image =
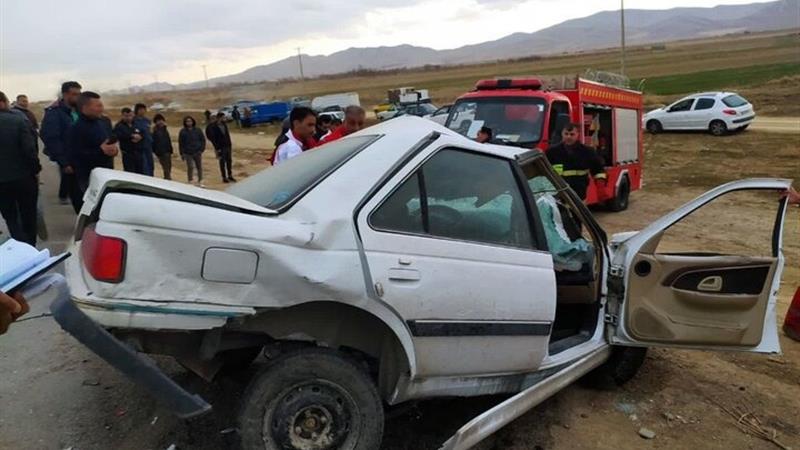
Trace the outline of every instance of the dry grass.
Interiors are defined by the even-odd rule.
[[[377,76],[349,77],[333,79],[315,79],[303,81],[273,82],[164,93],[119,96],[108,99],[111,105],[127,105],[137,101],[160,102],[179,101],[187,108],[201,111],[206,108],[215,108],[239,99],[281,99],[297,95],[312,96],[335,92],[358,91],[364,106],[370,108],[383,100],[387,89],[399,86],[412,85],[430,89],[435,103],[449,102],[472,87],[477,79],[505,75],[546,74],[579,74],[588,68],[617,71],[619,66],[618,50],[608,50],[553,56],[533,61],[515,61],[447,67],[437,70],[414,70]],[[800,34],[784,32],[733,35],[726,37],[668,43],[664,50],[654,50],[649,46],[640,46],[630,49],[627,59],[628,75],[635,79],[706,71],[712,69],[732,69],[756,65],[800,62],[800,53],[796,50],[800,44]]]

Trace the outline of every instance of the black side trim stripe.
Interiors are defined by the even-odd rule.
[[[549,336],[551,331],[552,323],[512,322],[488,322],[474,321],[466,322],[444,321],[419,321],[411,320],[407,322],[413,336],[418,337],[447,337],[470,336]]]

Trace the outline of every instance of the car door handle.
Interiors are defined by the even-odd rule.
[[[710,276],[705,278],[698,284],[697,288],[699,291],[710,292],[721,292],[723,285],[723,280],[721,276]]]
[[[419,281],[421,278],[419,270],[404,268],[390,268],[388,271],[388,276],[389,280],[396,281]]]

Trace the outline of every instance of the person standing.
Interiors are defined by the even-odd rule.
[[[321,145],[332,142],[350,134],[357,132],[364,128],[366,115],[364,109],[359,106],[352,105],[345,108],[345,118],[344,123],[336,128],[318,143]]]
[[[104,114],[104,106],[99,94],[89,91],[81,93],[78,102],[79,118],[71,130],[69,142],[70,162],[75,168],[78,186],[82,197],[89,185],[91,171],[96,168],[104,168],[113,169],[113,159],[119,152],[119,147],[112,139],[112,127],[111,122]]]
[[[236,124],[237,128],[241,128],[242,124],[241,121],[241,117],[242,119],[241,113],[238,108],[238,105],[234,105],[231,114],[232,118]]]
[[[143,174],[150,176],[154,176],[153,137],[150,130],[151,128],[151,121],[146,117],[147,107],[144,103],[137,103],[134,107],[134,126],[139,129],[142,135],[143,170]]]
[[[242,127],[245,128],[250,128],[252,125],[252,110],[249,106],[245,106],[244,108],[242,122]]]
[[[562,176],[565,180],[581,199],[585,199],[589,182],[589,174],[600,183],[605,183],[606,176],[602,159],[595,150],[579,142],[579,124],[571,123],[562,130],[562,142],[547,149],[545,153],[548,160],[558,174]]]
[[[303,153],[307,148],[307,142],[313,136],[316,131],[316,115],[310,108],[304,107],[295,107],[290,114],[291,129],[285,133],[285,141],[276,148],[273,165],[276,166]]]
[[[134,125],[134,113],[130,108],[126,107],[121,109],[121,119],[114,128],[113,132],[119,141],[119,145],[122,152],[123,171],[132,173],[143,174],[143,167],[144,161],[143,150],[143,137],[140,131]]]
[[[30,125],[23,116],[11,112],[8,97],[0,91],[0,212],[6,223],[12,238],[35,246],[37,233],[38,174],[41,170],[33,135],[30,130]]]
[[[158,159],[163,171],[164,179],[171,180],[171,173],[173,148],[171,138],[167,126],[165,117],[161,114],[157,114],[154,116],[153,139],[153,150]]]
[[[211,118],[212,114],[210,110],[206,109],[204,112],[205,122],[207,124],[211,122]]]
[[[190,116],[186,116],[183,121],[183,127],[179,133],[179,150],[181,157],[185,160],[187,167],[188,183],[193,184],[193,172],[195,168],[197,172],[198,185],[204,188],[203,182],[202,157],[206,144],[206,139],[202,131],[196,127],[196,122],[194,118]]]
[[[60,183],[58,195],[62,204],[71,203],[76,213],[79,211],[82,201],[76,178],[74,169],[69,162],[68,141],[69,131],[78,119],[77,102],[81,92],[81,85],[74,81],[69,81],[62,84],[61,89],[61,98],[45,109],[40,132],[41,138],[44,143],[44,154],[48,156],[50,160],[58,164],[60,173]]]
[[[318,142],[322,141],[326,137],[331,133],[332,118],[329,114],[325,114],[317,117],[317,122],[316,131],[314,135],[314,139]]]
[[[13,108],[14,109],[24,114],[30,123],[32,130],[38,139],[38,134],[39,126],[38,121],[34,113],[29,110],[29,100],[27,95],[21,94],[16,96],[16,101]]]
[[[219,162],[220,172],[222,177],[223,183],[236,182],[232,174],[232,143],[230,133],[226,123],[225,122],[225,114],[220,112],[216,115],[216,119],[206,127],[206,136],[215,148],[216,155]]]

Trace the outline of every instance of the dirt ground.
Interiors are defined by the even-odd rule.
[[[741,408],[755,415],[780,443],[800,450],[800,344],[780,335],[784,354],[775,356],[652,349],[638,377],[623,387],[606,392],[575,383],[479,445],[481,450],[589,449],[774,449],[780,447],[743,432],[725,409]],[[151,397],[60,331],[49,317],[17,324],[0,343],[0,449],[164,449],[175,443],[178,449],[236,448],[235,427],[237,400],[250,373],[224,378],[210,386],[166,358],[158,360],[178,381],[215,404],[215,414],[193,422],[180,421],[159,407]],[[747,177],[800,177],[800,135],[750,131],[722,138],[694,133],[668,134],[646,137],[645,189],[634,193],[629,210],[621,213],[596,212],[608,233],[639,229],[683,202],[722,182]],[[502,396],[473,399],[447,399],[424,402],[389,410],[384,439],[384,450],[434,450],[466,421],[502,400]],[[730,204],[718,216],[705,216],[683,240],[688,244],[711,243],[732,250],[760,248],[764,234],[761,225],[770,223],[775,200],[763,199],[759,202]],[[266,166],[265,159],[274,137],[273,129],[233,135],[235,176],[243,178]],[[787,261],[778,310],[781,321],[800,278],[800,213],[793,207],[786,218],[784,249]],[[212,150],[205,153],[205,177],[210,188],[222,187]],[[63,208],[55,204],[52,172],[44,178],[50,209]],[[654,439],[646,440],[637,435],[642,426],[657,433]],[[174,179],[185,180],[185,171],[176,157]],[[71,225],[66,217],[53,226],[64,235]],[[37,304],[32,315],[45,311],[46,305]]]

